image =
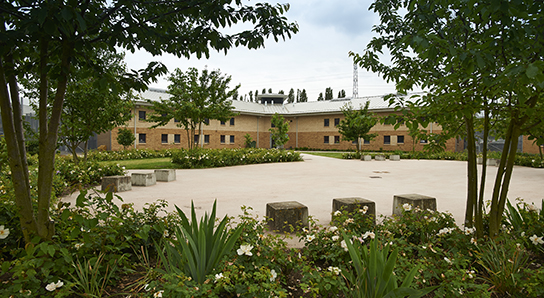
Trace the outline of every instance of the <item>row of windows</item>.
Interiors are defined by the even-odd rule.
[[[391,136],[384,136],[383,139],[383,144],[387,145],[390,144],[391,144]],[[398,135],[397,138],[397,144],[404,144],[404,136],[402,135]],[[328,136],[324,136],[324,142],[325,144],[329,144],[330,142],[330,137]],[[340,143],[340,136],[334,136],[334,143],[336,144]],[[370,144],[370,141],[366,140],[363,140],[363,143],[366,144]],[[426,141],[428,140],[422,140],[419,142],[423,144],[428,142]],[[354,144],[357,142],[353,142]]]
[[[146,111],[139,111],[139,120],[141,121],[145,121],[146,119]],[[229,121],[230,126],[234,126],[235,123],[235,119],[233,118],[232,117]],[[207,125],[209,125],[210,120],[206,118],[203,122]],[[226,123],[225,121],[221,121],[221,125],[225,125]],[[179,120],[175,119],[174,118],[174,122],[179,122]],[[164,113],[163,116],[166,116]]]
[[[340,118],[334,118],[334,126],[338,126],[340,122]],[[329,127],[329,120],[330,119],[326,118],[324,120],[324,125],[325,127]]]
[[[138,142],[141,144],[145,144],[147,140],[147,136],[145,133],[142,133],[138,134]],[[168,134],[161,134],[161,143],[166,144],[168,144]],[[174,134],[174,143],[179,145],[180,141],[180,134]],[[235,141],[235,136],[230,134],[229,139],[229,143],[234,145]],[[204,135],[204,143],[207,144],[210,142],[210,135]],[[226,135],[221,135],[220,137],[220,141],[222,144],[226,143]],[[194,137],[194,141],[197,145],[199,143],[200,137],[199,135],[195,135]]]

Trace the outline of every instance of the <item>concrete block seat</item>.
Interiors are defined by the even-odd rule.
[[[296,201],[286,201],[282,202],[267,203],[266,207],[266,215],[269,219],[268,226],[271,231],[284,232],[291,232],[291,227],[293,227],[295,231],[299,231],[303,228],[308,228],[308,207]]]
[[[117,192],[130,191],[132,188],[131,176],[106,176],[102,178],[101,186],[101,190],[103,191],[112,192]]]
[[[176,173],[175,169],[155,169],[154,172],[156,179],[156,181],[165,182],[175,181],[176,179]]]
[[[373,158],[377,161],[385,161],[386,159],[384,155],[377,155]]]
[[[413,208],[418,207],[423,210],[427,210],[428,209],[433,211],[437,211],[436,198],[423,195],[419,194],[405,194],[401,195],[394,195],[393,206],[393,215],[402,215],[403,205],[406,204],[410,204]]]
[[[151,172],[146,172],[144,173],[132,173],[131,175],[132,179],[132,185],[135,186],[145,186],[143,187],[154,185],[156,184],[156,178],[155,173]]]
[[[337,211],[346,211],[351,214],[358,211],[362,209],[366,206],[368,208],[364,216],[372,217],[374,225],[376,221],[376,211],[375,202],[363,198],[357,197],[350,197],[348,198],[337,198],[333,199],[332,207],[333,213]]]
[[[390,155],[389,160],[392,161],[400,161],[400,155]]]
[[[370,161],[372,160],[372,156],[370,155],[363,155],[361,158],[362,161]]]

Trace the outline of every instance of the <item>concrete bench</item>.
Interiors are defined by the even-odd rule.
[[[372,218],[375,225],[376,219],[376,211],[375,202],[363,198],[357,197],[351,197],[349,198],[337,198],[333,199],[332,207],[333,211],[333,215],[336,211],[346,211],[350,214],[357,212],[362,209],[366,206],[368,209],[364,215],[365,216],[373,217]],[[332,218],[334,219],[334,214]]]
[[[269,219],[268,224],[270,231],[291,232],[291,227],[293,227],[295,231],[299,231],[303,228],[308,228],[308,207],[296,201],[287,201],[283,202],[268,203],[266,207],[266,215]]]
[[[433,211],[437,211],[436,202],[436,198],[418,194],[405,194],[401,195],[394,195],[393,208],[393,215],[402,215],[403,205],[406,204],[410,204],[412,208],[418,207],[423,210],[427,210],[428,209]]]
[[[164,182],[168,182],[176,180],[176,173],[174,169],[155,169],[154,172],[156,179],[156,181]]]
[[[392,161],[400,161],[400,155],[390,155],[389,160]]]
[[[145,172],[147,173],[132,173],[132,185],[135,186],[148,186],[155,185],[156,183],[156,178],[155,173],[149,172]]]
[[[377,155],[373,158],[377,161],[384,161],[386,160],[384,155]]]
[[[370,161],[372,160],[372,156],[370,155],[363,155],[361,158],[362,161]]]
[[[119,192],[128,191],[132,189],[131,177],[129,176],[106,176],[102,178],[101,186],[101,190],[103,191],[110,192]]]

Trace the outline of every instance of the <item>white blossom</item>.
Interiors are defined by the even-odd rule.
[[[78,250],[85,245],[83,244],[85,243],[77,243],[73,245],[75,246],[74,247]]]
[[[449,258],[445,257],[444,256],[444,260],[449,264],[452,264],[452,262]]]
[[[0,225],[0,239],[4,239],[8,237],[10,232],[9,229],[5,228],[4,225]]]
[[[272,268],[271,273],[270,282],[274,282],[277,277],[277,274],[275,270],[273,269]]]
[[[337,231],[338,228],[336,226],[332,226],[328,228],[329,232],[335,233],[333,232]]]
[[[346,252],[348,251],[348,247],[345,241],[346,240],[342,240],[340,243],[340,245]]]
[[[220,274],[215,274],[215,280],[216,282],[225,277],[223,275],[222,273],[218,273]]]
[[[337,235],[333,236],[330,238],[334,241],[337,241],[339,238],[339,236]]]
[[[336,216],[340,216],[341,215],[341,211],[338,210],[334,212],[333,215]]]
[[[247,244],[245,245],[241,245],[239,249],[237,251],[238,255],[244,255],[244,254],[248,256],[252,256],[253,255],[251,251],[251,249],[254,247],[251,245]]]
[[[65,284],[62,281],[58,280],[57,283],[52,282],[45,286],[46,290],[47,290],[51,292],[56,290],[56,289],[60,288]]]
[[[309,242],[310,242],[315,239],[315,235],[307,235],[306,239],[308,243]]]
[[[367,237],[371,237],[369,238],[374,239],[375,237],[375,233],[373,232],[368,231],[366,232],[362,235],[363,239],[366,239]]]
[[[366,214],[366,213],[368,210],[368,206],[363,206],[362,209],[359,210],[359,212],[362,212],[360,213]]]
[[[404,206],[402,206],[405,211],[409,211],[413,208],[412,207],[410,204],[406,203],[404,204],[402,205]]]
[[[339,267],[334,267],[330,266],[329,265],[328,270],[336,275],[339,275],[341,273],[341,269],[337,268]]]
[[[156,298],[162,298],[162,295],[164,291],[162,290],[161,290],[157,292],[155,293],[154,293],[153,297]]]
[[[534,245],[544,244],[544,241],[542,235],[541,237],[537,237],[537,235],[534,235],[530,237],[529,238]]]

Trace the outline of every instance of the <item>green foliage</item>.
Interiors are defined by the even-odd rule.
[[[181,219],[181,224],[175,230],[176,239],[167,241],[162,245],[167,254],[161,253],[161,259],[165,265],[165,271],[168,273],[179,273],[182,266],[184,273],[193,278],[196,282],[200,284],[204,283],[206,276],[211,273],[218,265],[222,258],[230,252],[242,231],[241,226],[233,229],[230,234],[226,227],[228,219],[226,215],[215,228],[216,212],[216,202],[215,200],[210,216],[207,212],[200,220],[200,224],[197,220],[195,209],[193,203],[191,205],[191,222],[185,215],[182,210],[176,206],[178,214]]]
[[[172,153],[172,162],[181,168],[201,168],[218,167],[240,165],[277,162],[289,162],[302,160],[300,153],[286,150],[268,149],[249,149],[245,148],[237,149],[199,149],[188,150],[182,149]]]
[[[275,113],[272,117],[271,122],[273,127],[269,129],[271,136],[273,145],[275,148],[279,148],[289,141],[288,131],[290,126],[288,121],[286,121],[282,115]]]
[[[515,234],[520,236],[522,241],[527,248],[537,254],[544,253],[544,245],[535,240],[531,240],[530,237],[540,237],[541,240],[544,235],[544,212],[541,208],[540,210],[533,204],[528,204],[519,198],[515,208],[508,200],[506,210],[505,210],[507,222]]]
[[[105,272],[102,272],[101,268],[104,257],[104,253],[100,253],[98,257],[94,257],[82,263],[78,260],[72,263],[72,264],[75,269],[75,274],[70,274],[74,282],[76,291],[79,288],[79,293],[86,297],[103,297],[106,291],[106,286],[109,286],[109,281],[117,268],[115,262],[111,269],[107,263]]]
[[[357,143],[356,150],[359,150],[360,146],[359,146],[361,139],[372,141],[378,134],[368,132],[377,124],[378,120],[373,113],[368,112],[370,102],[368,100],[363,108],[361,106],[359,110],[354,110],[351,105],[342,106],[342,111],[345,118],[339,123],[338,128],[339,132],[345,141],[354,141]]]
[[[196,68],[189,68],[185,73],[178,68],[174,72],[168,79],[171,83],[168,87],[169,98],[158,101],[148,101],[153,107],[154,112],[147,121],[155,123],[152,127],[154,128],[166,125],[173,119],[178,120],[177,126],[183,128],[188,131],[188,148],[193,148],[196,129],[208,120],[215,119],[225,121],[236,115],[232,110],[233,108],[230,99],[239,90],[240,84],[230,91],[229,85],[232,77],[222,75],[219,70],[210,71],[204,69],[201,75]]]
[[[89,153],[88,160],[97,161],[106,161],[127,160],[144,159],[153,158],[157,158],[172,157],[174,150],[169,149],[163,150],[137,149],[132,150],[108,151],[90,151]]]
[[[136,138],[133,132],[127,128],[120,128],[118,131],[118,135],[116,141],[125,148],[124,149],[124,150],[128,149],[126,148],[133,145]]]
[[[412,282],[418,270],[417,266],[411,269],[402,281],[400,287],[397,283],[397,279],[394,273],[394,269],[397,261],[398,249],[395,249],[390,253],[390,245],[384,245],[378,249],[378,241],[374,239],[369,242],[370,249],[356,241],[352,242],[344,233],[343,238],[347,246],[352,262],[354,272],[347,271],[346,278],[351,286],[351,290],[344,293],[347,297],[356,297],[360,298],[373,297],[377,298],[384,297],[421,297],[434,290],[436,287],[427,288],[423,290],[418,290],[411,288]]]
[[[256,143],[253,140],[249,133],[248,133],[244,135],[245,141],[245,148],[254,148],[256,147]]]

